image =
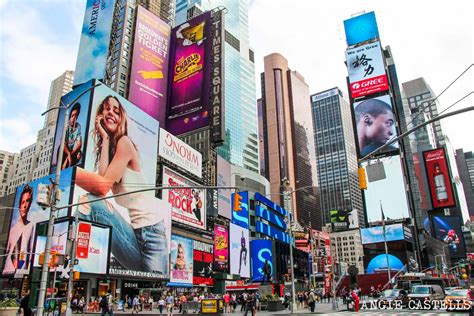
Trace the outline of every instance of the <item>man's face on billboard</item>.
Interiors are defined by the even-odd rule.
[[[366,127],[366,137],[373,142],[384,144],[393,136],[393,131],[394,119],[392,111],[387,113],[378,115],[377,117],[371,117],[371,124]]]
[[[20,215],[20,216],[24,222],[27,218],[28,213],[31,206],[32,200],[32,195],[30,192],[26,192],[22,194],[20,201],[19,209]]]

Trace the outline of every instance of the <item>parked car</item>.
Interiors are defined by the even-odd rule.
[[[471,302],[469,298],[468,297],[468,289],[457,289],[450,291],[447,295],[445,299],[446,309],[449,310],[466,310],[464,311],[470,310],[471,306]]]
[[[412,287],[410,295],[408,294],[409,305],[413,305],[409,302],[415,302],[416,304],[423,303],[423,308],[432,307],[434,301],[440,301],[445,298],[445,294],[442,288],[438,285],[416,285]]]
[[[406,290],[400,289],[387,289],[389,290],[384,290],[381,295],[381,298],[378,299],[378,305],[381,306],[389,306],[395,304],[395,301],[401,301],[402,307],[406,307],[408,304],[408,294]]]

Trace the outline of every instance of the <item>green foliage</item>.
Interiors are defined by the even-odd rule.
[[[19,307],[18,303],[17,303],[16,299],[10,298],[9,299],[5,299],[1,301],[0,302],[0,308],[13,307]]]

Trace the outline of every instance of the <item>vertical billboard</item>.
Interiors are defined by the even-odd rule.
[[[379,38],[379,34],[376,19],[374,11],[345,20],[344,21],[344,26],[346,37],[347,46],[351,46],[360,43]]]
[[[189,172],[195,175],[200,178],[202,177],[202,154],[164,129],[160,128],[158,154],[162,157]]]
[[[273,252],[273,244],[272,240],[251,240],[251,255],[252,277],[253,282],[257,281],[265,282],[265,281],[269,282],[274,273]]]
[[[137,15],[130,80],[129,95],[128,99],[148,114],[159,121],[163,126],[165,123],[167,92],[168,68],[170,36],[170,26],[153,14],[141,6],[138,6]]]
[[[231,193],[232,215],[232,223],[233,223],[242,227],[248,229],[249,225],[249,210],[248,206],[249,202],[249,195],[248,191],[242,191],[237,194],[239,194],[241,198],[240,202],[240,206],[238,210],[234,210],[234,202],[235,193]]]
[[[217,171],[216,169],[217,177],[217,186],[222,187],[231,187],[231,164],[221,157],[222,156],[217,155]],[[228,219],[232,219],[231,210],[231,189],[219,189],[218,192],[218,214]]]
[[[233,274],[240,275],[241,277],[248,278],[250,277],[250,255],[249,230],[236,225],[230,222],[230,273]]]
[[[61,105],[69,107],[69,111],[66,123],[67,127],[64,143],[64,149],[62,153],[59,152],[61,144],[62,134],[64,126],[64,117],[66,109],[62,106],[59,111],[56,127],[52,158],[51,162],[50,173],[55,173],[57,164],[59,159],[61,170],[73,166],[83,166],[85,150],[88,136],[87,134],[91,96],[92,91],[84,92],[92,87],[94,81],[92,81],[82,84],[61,98]],[[75,104],[71,104],[73,100]],[[84,94],[80,96],[83,92]]]
[[[450,179],[450,175],[444,147],[436,149],[423,152],[424,161],[425,163],[426,175],[428,182],[433,209],[443,208],[455,206],[455,202],[452,185]]]
[[[84,167],[76,167],[74,202],[84,202],[94,200],[99,196],[125,194],[108,200],[82,205],[72,211],[80,211],[80,217],[90,221],[112,226],[112,252],[109,273],[113,275],[164,278],[169,278],[169,249],[171,233],[171,219],[169,205],[156,198],[153,190],[132,194],[128,193],[141,189],[154,187],[156,182],[156,166],[159,125],[156,120],[106,86],[102,85],[93,89],[88,133],[89,137],[86,148]]]
[[[50,208],[44,208],[36,203],[40,190],[47,189],[48,193],[52,188],[52,182],[55,178],[54,174],[50,175],[20,186],[17,188],[13,206],[13,210],[5,253],[5,263],[2,275],[14,275],[20,277],[28,273],[33,259],[34,248],[33,249],[37,223],[49,220],[50,212]],[[60,200],[55,204],[59,207],[68,205],[70,201],[71,185],[73,174],[73,168],[67,168],[61,174],[59,185],[59,190],[61,191]],[[67,215],[67,210],[63,209],[58,212],[57,217],[62,217]]]
[[[433,222],[435,237],[439,240],[445,243],[445,244],[449,250],[450,256],[453,259],[461,259],[466,258],[466,249],[462,230],[461,225],[461,217],[455,216],[433,216]]]
[[[73,84],[77,85],[93,79],[103,79],[105,74],[106,61],[108,52],[115,4],[115,0],[87,0],[86,9],[83,23],[78,55],[76,65]]]
[[[214,260],[215,264],[214,269],[215,271],[224,272],[228,271],[229,247],[229,236],[227,227],[216,224],[214,226]]]
[[[213,268],[212,265],[214,260],[213,249],[214,248],[212,244],[205,243],[200,241],[194,240],[193,243],[194,247],[193,252],[193,285],[204,286],[214,286],[214,278],[212,278],[212,272]]]
[[[198,184],[182,176],[166,167],[163,167],[163,186],[176,187],[176,189],[163,190],[163,199],[171,210],[172,220],[194,227],[206,230],[206,221],[207,217],[206,212],[206,201],[207,203],[206,192],[204,189],[179,188],[179,186],[198,186]]]
[[[211,116],[211,141],[215,144],[223,144],[225,135],[224,104],[224,61],[224,10],[214,11],[212,15],[211,26],[211,41],[212,45],[211,68],[211,85],[212,85],[210,94]]]
[[[390,95],[384,95],[375,98],[367,99],[358,102],[354,102],[354,109],[359,157],[363,157],[369,154],[373,151],[384,145],[390,140],[397,136],[395,114],[392,105]],[[398,142],[395,142],[376,154],[377,156],[384,155],[393,154],[398,152]]]
[[[168,105],[166,126],[168,131],[175,135],[179,135],[188,132],[207,126],[209,126],[210,120],[209,93],[210,95],[210,58],[211,54],[210,29],[210,23],[211,13],[207,12],[178,26],[173,29],[171,35],[170,65],[169,70],[170,77],[169,88],[169,101]]]
[[[376,93],[386,91],[389,89],[388,80],[386,74],[380,42],[377,41],[369,44],[346,50],[346,59],[348,71],[350,87],[350,91],[352,98],[357,98]]]
[[[171,273],[170,278],[170,282],[168,285],[182,285],[192,286],[193,280],[193,240],[191,239],[176,235],[171,235],[171,258],[170,262],[171,266],[170,269]]]

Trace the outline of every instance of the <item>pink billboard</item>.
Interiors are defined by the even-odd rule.
[[[150,12],[140,6],[138,6],[136,27],[130,83],[129,96],[129,100],[145,112],[159,121],[162,126],[165,123],[167,88],[168,67],[170,36],[170,26]]]
[[[217,264],[214,270],[219,271],[227,271],[228,267],[229,245],[229,240],[228,231],[227,227],[216,224],[214,227],[214,234],[215,238],[214,249],[214,262]]]

